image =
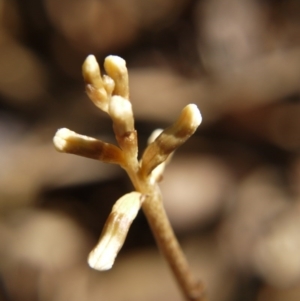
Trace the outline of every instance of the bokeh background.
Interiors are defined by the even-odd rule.
[[[147,138],[154,128],[166,126],[175,120],[184,105],[195,102],[202,112],[203,122],[196,134],[177,152],[167,169],[161,186],[167,212],[194,271],[206,283],[210,301],[300,301],[300,7],[299,0],[111,0],[0,0],[0,301],[62,301],[183,300],[168,268],[158,252],[142,211],[132,226],[128,238],[112,270],[102,273],[90,269],[86,262],[87,255],[97,241],[106,218],[115,200],[133,189],[123,171],[117,167],[70,155],[57,153],[52,145],[52,138],[57,129],[63,127],[107,141],[114,141],[110,119],[87,99],[81,74],[81,66],[86,56],[93,53],[101,65],[106,55],[115,54],[126,59],[130,77],[131,95],[141,151],[145,146]]]

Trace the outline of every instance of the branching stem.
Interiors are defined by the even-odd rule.
[[[184,254],[179,244],[165,211],[162,200],[162,196],[158,184],[156,183],[151,184],[147,179],[143,179],[136,171],[138,170],[138,161],[136,164],[126,167],[125,169],[136,190],[148,196],[143,203],[142,208],[150,226],[157,243],[163,255],[164,256],[173,272],[176,279],[186,299],[190,301],[206,301],[205,293],[203,284],[195,278]]]
[[[107,74],[101,77],[100,68],[94,56],[89,55],[83,65],[83,74],[86,84],[86,90],[88,95],[98,108],[109,114],[113,122],[113,128],[119,147],[96,139],[81,135],[67,129],[58,130],[53,140],[57,151],[75,154],[109,163],[118,164],[125,169],[136,191],[126,194],[115,203],[105,225],[98,243],[89,255],[88,262],[91,267],[101,271],[111,268],[119,251],[123,244],[131,224],[141,206],[145,214],[160,249],[169,264],[182,291],[188,301],[206,301],[203,284],[194,277],[183,252],[176,238],[165,211],[160,190],[157,183],[162,176],[165,165],[175,150],[183,144],[196,130],[200,124],[202,119],[200,112],[195,104],[190,104],[184,107],[175,123],[164,130],[155,131],[156,135],[152,135],[139,163],[138,156],[137,132],[134,127],[134,118],[131,104],[129,100],[128,74],[125,61],[120,57],[108,56],[104,63]]]

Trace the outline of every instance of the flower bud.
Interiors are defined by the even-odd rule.
[[[166,163],[170,160],[166,160],[154,168],[151,173],[151,179],[150,181],[152,184],[156,182],[160,182],[161,181],[163,177],[163,173],[165,169]],[[151,134],[148,139],[148,145],[155,141],[155,140],[163,131],[163,129],[155,129]]]
[[[147,141],[147,143],[148,145],[154,142],[159,135],[163,132],[163,129],[157,128],[159,129],[154,130],[149,137]]]
[[[57,131],[53,139],[54,145],[57,150],[61,152],[69,153],[95,159],[108,163],[123,164],[124,159],[122,151],[117,147],[111,144],[86,136],[78,134],[65,128],[62,128]]]
[[[94,103],[98,107],[103,111],[107,112],[108,108],[108,103],[109,99],[103,81],[101,77],[100,69],[98,63],[94,55],[89,55],[86,59],[83,64],[82,69],[84,80],[86,84],[86,91],[89,97]]]
[[[112,119],[113,123],[113,127],[115,134],[116,138],[121,149],[125,150],[131,154],[131,157],[137,157],[137,137],[136,132],[134,126],[134,119],[132,110],[132,106],[129,100],[124,98],[120,96],[114,95],[111,99],[109,107],[109,114]]]
[[[106,75],[103,75],[102,80],[103,80],[103,84],[107,93],[109,97],[111,97],[115,87],[115,83],[113,79],[110,77]]]
[[[129,86],[128,73],[125,60],[117,56],[109,55],[111,56],[106,57],[104,64],[104,67],[108,75],[114,80],[115,84],[115,88],[113,92],[113,95],[118,95],[123,97],[127,99],[129,99]]]
[[[109,108],[109,114],[113,120],[113,124],[115,132],[118,136],[121,136],[128,132],[130,132],[134,131],[134,120],[132,108],[130,101],[120,96],[113,96],[110,103]]]
[[[145,196],[138,192],[132,192],[125,195],[118,200],[113,207],[111,212],[106,222],[101,235],[98,243],[94,249],[90,253],[88,258],[88,262],[89,266],[97,270],[101,271],[110,269],[114,263],[116,257],[119,251],[123,245],[131,224],[135,218],[141,206]]]
[[[194,133],[201,122],[202,118],[199,110],[195,104],[188,104],[182,111],[179,117],[175,123],[163,131],[146,149],[142,157],[141,163],[141,175],[146,176],[150,175],[150,174],[154,168],[166,160],[170,154],[174,151],[180,146]]]

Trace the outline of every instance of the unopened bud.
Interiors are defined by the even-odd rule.
[[[120,96],[114,95],[111,99],[109,107],[109,114],[112,119],[113,123],[113,127],[115,134],[117,140],[120,147],[130,153],[132,157],[137,157],[137,135],[134,126],[134,119],[132,110],[132,106],[129,100],[124,98]]]
[[[162,180],[163,176],[163,173],[165,169],[166,163],[167,160],[166,160],[154,168],[151,173],[151,178],[150,180],[152,184],[153,184]],[[163,132],[163,129],[157,129],[152,132],[147,141],[148,145],[155,141],[158,136]]]
[[[101,235],[98,243],[96,247],[90,253],[88,258],[88,262],[89,266],[97,270],[107,270],[111,268],[119,251],[123,245],[131,224],[135,218],[141,206],[145,196],[138,192],[132,192],[125,195],[118,200],[113,207],[111,212],[106,222]]]
[[[99,66],[95,56],[89,55],[84,62],[82,68],[83,77],[86,84],[86,91],[89,97],[94,103],[98,107],[103,111],[107,112],[108,108],[108,103],[109,99],[102,79]]]
[[[106,57],[104,64],[104,67],[108,75],[114,80],[115,84],[115,88],[113,94],[114,95],[118,95],[123,97],[127,99],[129,99],[129,86],[128,73],[125,60],[117,56],[109,55],[111,56]]]
[[[117,135],[123,135],[127,132],[135,131],[134,130],[134,119],[133,115],[132,106],[129,100],[124,98],[116,95],[112,97],[109,108],[109,115],[112,117],[114,129]]]
[[[147,141],[147,143],[148,145],[154,142],[159,135],[163,132],[163,129],[157,129],[153,131],[149,137]]]
[[[107,93],[109,97],[111,97],[115,87],[115,83],[113,79],[110,77],[106,75],[103,75],[102,80],[103,80],[103,84]]]
[[[99,160],[108,163],[113,163],[122,165],[124,160],[122,151],[117,147],[111,144],[86,136],[78,134],[65,128],[62,128],[57,131],[53,139],[54,145],[57,150],[61,152],[69,153],[86,157]]]
[[[195,104],[188,104],[182,111],[179,117],[175,123],[166,129],[156,138],[154,142],[149,145],[146,149],[142,157],[141,173],[143,176],[147,176],[151,173],[154,168],[166,160],[170,154],[174,151],[180,146],[194,133],[201,122],[202,118],[199,110]]]

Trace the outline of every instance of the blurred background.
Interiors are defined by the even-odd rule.
[[[0,0],[0,301],[132,300],[183,300],[169,270],[156,247],[142,211],[133,223],[127,240],[111,271],[101,273],[90,269],[86,261],[87,255],[96,243],[114,201],[133,189],[124,172],[118,167],[70,155],[57,153],[52,145],[52,138],[58,128],[63,127],[107,141],[114,141],[111,123],[107,115],[97,109],[85,94],[80,65],[88,54],[95,54],[101,67],[106,55],[115,54],[125,58],[129,70],[131,95],[141,151],[153,129],[165,127],[175,120],[182,108],[189,103],[196,103],[202,112],[203,122],[196,134],[177,152],[167,169],[161,186],[167,212],[194,271],[206,283],[210,301],[300,301],[300,5],[299,0],[111,0]]]

